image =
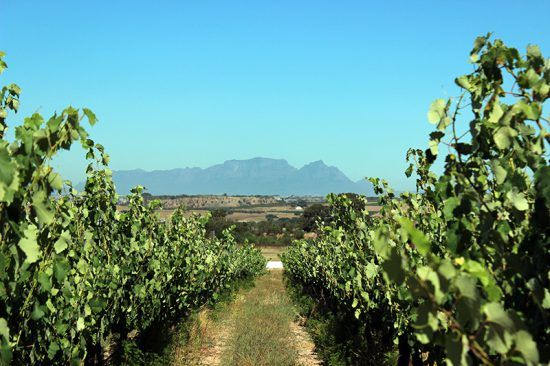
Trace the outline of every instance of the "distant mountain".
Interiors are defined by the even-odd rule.
[[[292,166],[284,159],[255,158],[246,160],[229,160],[205,169],[197,168],[187,168],[167,170],[146,171],[139,169],[134,170],[114,171],[113,178],[119,193],[127,194],[133,186],[140,185],[145,186],[150,193],[157,195],[200,194],[256,195],[325,195],[329,193],[355,192],[373,196],[372,186],[365,180],[354,182],[344,175],[338,168],[328,166],[322,161],[312,162],[299,169]]]

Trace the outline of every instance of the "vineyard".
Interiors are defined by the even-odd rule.
[[[388,353],[394,350],[399,365],[419,364],[440,365],[488,365],[547,364],[550,360],[550,170],[547,150],[550,137],[547,131],[549,120],[543,117],[543,107],[550,95],[550,62],[542,56],[538,47],[529,45],[525,56],[488,36],[476,38],[470,57],[474,72],[455,79],[461,90],[459,97],[436,100],[429,109],[428,118],[437,128],[430,135],[428,150],[409,150],[407,175],[416,177],[417,192],[396,196],[385,181],[372,179],[383,207],[378,216],[371,216],[344,196],[330,196],[331,224],[320,223],[322,232],[318,239],[297,241],[282,258],[291,286],[315,299],[317,305],[342,319],[349,335],[344,358],[347,364],[383,364]],[[444,157],[444,167],[436,170],[433,165],[439,156]]]
[[[426,150],[408,150],[406,176],[416,178],[416,191],[396,195],[385,180],[371,178],[382,207],[378,213],[368,212],[366,198],[358,195],[329,195],[329,213],[317,219],[317,234],[296,241],[281,255],[286,283],[293,295],[311,305],[308,316],[325,316],[334,331],[324,328],[331,342],[338,343],[327,358],[321,341],[316,345],[328,365],[537,365],[550,363],[550,169],[548,165],[549,119],[542,114],[550,96],[550,62],[535,45],[528,46],[525,55],[488,35],[476,39],[469,57],[474,71],[455,80],[460,92],[456,97],[435,100],[429,108],[428,121],[435,125]],[[259,250],[236,240],[224,215],[215,222],[207,215],[188,216],[181,207],[166,219],[159,217],[160,201],[144,201],[144,187],[135,187],[121,212],[105,148],[91,139],[84,125],[97,123],[92,110],[68,108],[46,120],[36,112],[13,130],[8,130],[8,114],[14,119],[19,108],[20,87],[12,83],[0,91],[0,365],[99,364],[136,363],[118,357],[144,337],[181,321],[206,304],[215,303],[242,280],[252,279],[264,271],[267,263]],[[293,348],[294,306],[286,296],[280,271],[258,282],[264,285],[240,297],[230,317],[236,330],[230,360],[246,359],[239,347],[245,347],[262,360],[257,344],[272,350],[270,356],[293,360],[300,351]],[[88,163],[85,186],[80,192],[51,167],[58,153],[79,144]],[[265,236],[266,229],[259,225],[254,237]],[[7,68],[0,52],[0,74]]]
[[[258,275],[265,267],[265,260],[257,249],[237,244],[228,230],[219,238],[210,238],[206,233],[205,227],[208,217],[185,218],[181,210],[177,210],[167,222],[161,221],[156,213],[157,202],[144,204],[141,186],[133,190],[127,212],[116,211],[117,197],[107,165],[109,160],[102,146],[91,140],[83,125],[83,119],[93,126],[96,116],[88,109],[78,110],[70,107],[46,120],[38,113],[24,119],[23,124],[16,127],[12,142],[7,139],[8,126],[6,120],[9,112],[17,112],[21,90],[16,84],[2,87],[0,98],[0,364],[86,364],[102,363],[105,354],[111,353],[128,339],[144,333],[160,324],[177,320],[208,301],[213,301],[237,280]],[[59,151],[68,149],[79,140],[88,160],[87,179],[83,192],[78,192],[50,166],[51,161]],[[0,53],[0,73],[7,67]]]

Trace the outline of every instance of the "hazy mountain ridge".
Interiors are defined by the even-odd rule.
[[[320,160],[306,165],[299,169],[292,166],[284,159],[254,158],[246,160],[229,160],[204,169],[200,168],[185,168],[166,170],[145,171],[141,169],[114,171],[113,177],[118,193],[127,194],[131,188],[137,185],[145,186],[150,193],[159,195],[196,194],[261,195],[325,195],[329,193],[354,192],[373,196],[373,190],[371,184],[366,181],[355,182],[350,179],[336,167],[328,166]]]

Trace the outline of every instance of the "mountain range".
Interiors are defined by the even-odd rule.
[[[141,169],[113,171],[113,177],[118,193],[127,194],[131,188],[137,185],[145,186],[148,192],[155,195],[204,194],[257,195],[324,195],[331,193],[355,192],[370,196],[374,195],[372,185],[365,180],[355,182],[350,179],[336,167],[328,166],[321,160],[307,164],[299,169],[292,166],[284,159],[255,158],[246,160],[230,160],[204,169],[200,168],[185,168],[166,170],[145,171]]]

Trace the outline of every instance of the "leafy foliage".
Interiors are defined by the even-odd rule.
[[[550,360],[550,171],[546,152],[550,137],[546,129],[549,122],[541,112],[550,95],[550,60],[543,58],[537,46],[529,46],[525,56],[488,35],[476,39],[471,55],[474,71],[455,80],[462,92],[459,97],[433,102],[427,117],[437,128],[430,136],[429,148],[425,151],[410,149],[406,157],[411,163],[405,174],[417,173],[417,191],[396,197],[384,181],[372,179],[383,206],[379,216],[370,218],[366,212],[352,209],[348,200],[330,202],[338,217],[313,244],[299,242],[282,257],[291,281],[341,302],[342,311],[354,312],[359,322],[368,323],[383,319],[387,333],[399,344],[400,362],[407,364],[410,357],[417,363],[462,365],[479,364],[547,364]],[[442,175],[430,170],[442,146],[448,149]],[[458,132],[463,115],[470,120],[468,128],[461,136]]]
[[[228,230],[219,238],[207,238],[205,227],[208,218],[195,217],[185,218],[181,210],[177,211],[167,223],[161,222],[155,213],[158,202],[144,203],[141,186],[132,190],[128,212],[118,212],[116,208],[117,197],[107,164],[108,158],[102,146],[91,140],[83,126],[84,118],[92,126],[97,118],[89,109],[79,110],[69,107],[45,121],[39,113],[24,119],[24,124],[15,128],[15,140],[10,143],[4,138],[7,127],[6,118],[9,111],[17,112],[20,90],[15,84],[3,88],[0,97],[0,364],[62,364],[101,361],[103,356],[102,347],[114,333],[123,343],[131,332],[142,332],[160,321],[169,321],[186,314],[189,310],[217,297],[219,293],[237,279],[258,274],[265,268],[265,261],[258,251],[248,246],[238,246]],[[68,149],[78,140],[86,152],[86,158],[92,160],[87,170],[87,180],[83,193],[78,193],[48,164],[58,151]],[[0,72],[6,67],[0,56]]]

